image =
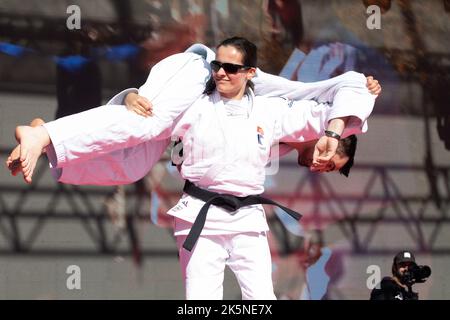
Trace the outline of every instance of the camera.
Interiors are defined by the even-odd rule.
[[[417,265],[414,254],[410,251],[401,251],[394,257],[392,267],[392,277],[385,277],[381,280],[380,287],[372,290],[370,298],[372,300],[418,300],[420,295],[412,290],[412,286],[416,283],[424,283],[431,274],[431,268],[426,265]]]
[[[415,283],[422,283],[426,281],[427,279],[431,274],[431,269],[429,266],[425,265],[418,265],[414,263],[408,267],[408,269],[403,275],[401,280],[403,284],[411,285]]]

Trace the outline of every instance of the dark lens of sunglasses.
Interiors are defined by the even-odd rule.
[[[214,72],[217,72],[221,69],[219,68],[223,68],[225,72],[230,73],[237,73],[242,66],[229,63],[221,63],[217,61],[212,61],[211,63],[211,67]]]
[[[222,64],[223,69],[224,67],[225,72],[230,73],[237,73],[238,71],[241,67],[238,65],[236,65],[228,63],[226,63]]]
[[[220,63],[216,61],[212,61],[210,64],[212,69],[214,72],[218,72],[220,70],[221,66],[221,64]]]

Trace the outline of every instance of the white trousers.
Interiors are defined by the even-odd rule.
[[[148,98],[153,104],[153,116],[145,118],[127,110],[124,105],[110,105],[98,107],[49,122],[44,125],[50,137],[57,161],[57,167],[61,168],[69,164],[73,164],[99,157],[117,150],[133,147],[153,139],[164,140],[170,137],[171,129],[174,120],[181,114],[201,95],[204,90],[206,82],[210,76],[210,67],[202,57],[194,53],[179,53],[171,56],[161,61],[153,67],[146,82],[139,90],[139,94]]]
[[[186,300],[223,300],[223,286],[225,265],[229,267],[235,275],[240,286],[243,300],[275,300],[272,279],[272,262],[266,233],[249,232],[245,233],[218,235],[201,235],[191,253],[182,247],[187,235],[177,236],[180,264],[185,286]]]
[[[78,185],[115,185],[128,184],[142,179],[152,168],[159,161],[171,141],[167,139],[165,140],[156,140],[143,143],[133,147],[118,150],[81,162],[64,166],[63,168],[59,168],[56,154],[54,148],[47,148],[47,155],[50,165],[50,172],[56,181],[63,183]]]

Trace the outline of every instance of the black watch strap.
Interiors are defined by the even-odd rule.
[[[342,137],[338,134],[334,132],[329,130],[325,130],[325,135],[328,137],[337,138],[335,139],[340,140],[341,138]]]

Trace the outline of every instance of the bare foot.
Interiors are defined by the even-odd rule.
[[[43,125],[46,122],[42,119],[40,118],[36,118],[34,119],[30,122],[30,126],[33,127],[35,127]]]
[[[32,176],[38,160],[41,154],[43,149],[50,144],[50,138],[45,128],[42,126],[33,127],[29,126],[18,126],[16,129],[16,138],[20,145],[20,159],[21,163],[22,171],[24,178],[27,183],[32,183]]]
[[[19,143],[12,151],[7,159],[6,164],[12,175],[15,176],[20,172],[22,171],[22,165],[20,159],[20,152],[21,148]],[[36,118],[31,121],[30,126],[32,127],[36,127],[41,125],[45,123],[41,118]]]

